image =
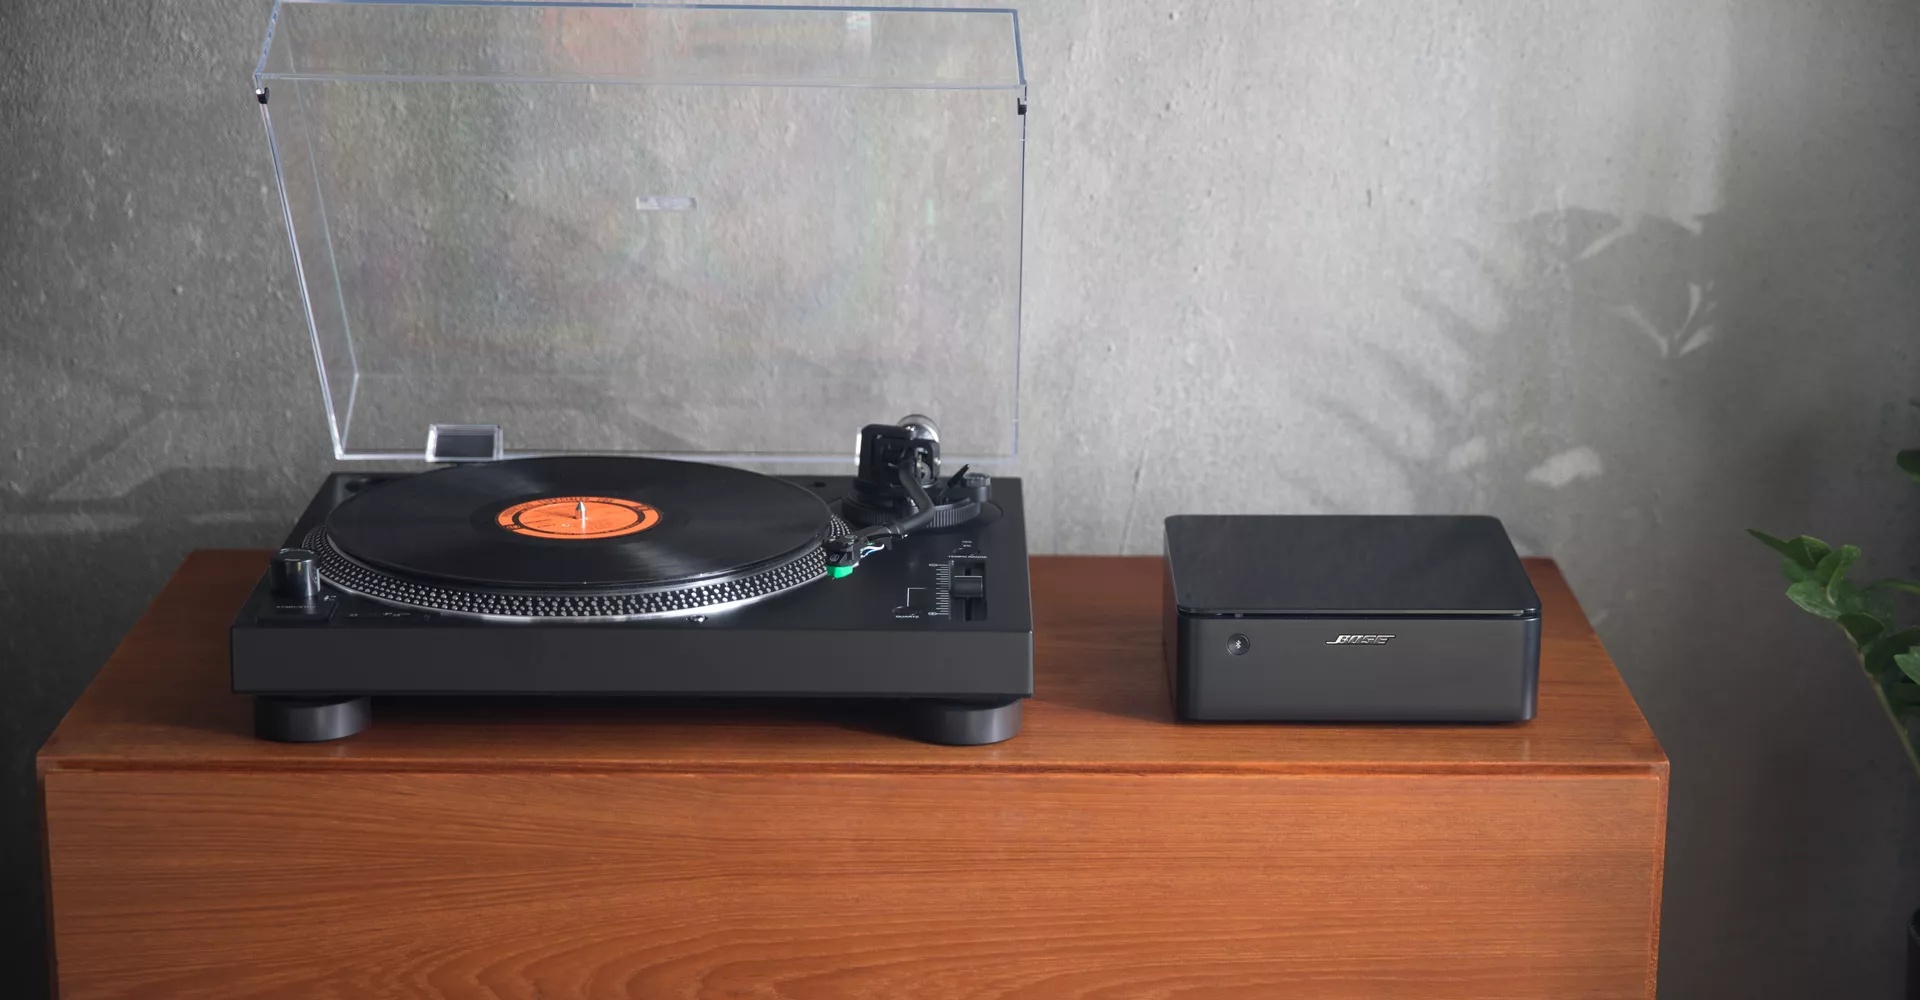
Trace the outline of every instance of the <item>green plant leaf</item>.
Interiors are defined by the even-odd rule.
[[[1782,555],[1781,568],[1782,574],[1792,583],[1812,578],[1813,567],[1809,565],[1802,565],[1801,561],[1805,556],[1805,551],[1803,546],[1756,529],[1747,529],[1748,533]]]
[[[1877,589],[1900,591],[1913,594],[1920,595],[1920,581],[1900,579],[1887,579],[1873,582],[1870,587]]]
[[[1830,551],[1815,568],[1813,578],[1825,584],[1830,599],[1835,599],[1837,586],[1841,583],[1852,566],[1861,555],[1861,549],[1852,545],[1844,545],[1839,548]]]
[[[1748,528],[1747,533],[1784,556],[1794,557],[1796,553],[1792,550],[1790,542],[1786,540],[1757,529]]]
[[[1886,629],[1886,622],[1869,614],[1857,612],[1847,612],[1837,616],[1836,621],[1847,633],[1857,648],[1863,648]]]
[[[1920,482],[1920,449],[1911,449],[1898,452],[1897,461],[1899,467],[1916,480]]]
[[[1920,625],[1880,636],[1869,642],[1861,651],[1863,666],[1877,678],[1893,665],[1893,656],[1906,651],[1920,644]]]
[[[1827,544],[1809,536],[1800,536],[1789,541],[1754,529],[1748,529],[1749,534],[1781,553],[1787,562],[1782,566],[1790,578],[1796,580],[1805,579],[1832,550]],[[1805,573],[1794,573],[1794,566],[1803,569]]]
[[[1896,615],[1890,599],[1885,592],[1855,585],[1842,580],[1831,584],[1826,588],[1830,600],[1840,613],[1857,613],[1864,614],[1886,621],[1892,621]]]
[[[1826,587],[1816,580],[1808,579],[1793,584],[1785,591],[1789,599],[1808,612],[1827,619],[1835,619],[1842,613],[1828,594]]]
[[[1818,565],[1832,550],[1826,543],[1813,537],[1803,535],[1792,540],[1789,545],[1797,547],[1797,553],[1788,557],[1808,569],[1817,569]]]
[[[1902,673],[1895,673],[1883,686],[1888,696],[1889,702],[1898,710],[1920,705],[1920,686],[1911,681]]]
[[[1920,647],[1911,651],[1895,655],[1893,659],[1895,663],[1906,677],[1920,685]]]

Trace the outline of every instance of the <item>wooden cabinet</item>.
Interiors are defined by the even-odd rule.
[[[679,998],[1137,1000],[1152,998],[1651,998],[1653,991],[1667,785],[1666,760],[1553,564],[1528,564],[1546,608],[1538,719],[1519,726],[1184,725],[1171,720],[1160,658],[1160,562],[1152,558],[1034,558],[1037,692],[1021,735],[1004,744],[963,749],[917,744],[887,733],[885,715],[828,706],[381,704],[373,728],[340,744],[280,745],[253,740],[247,701],[227,692],[226,623],[265,561],[263,552],[193,554],[39,754],[58,979],[64,1000],[165,997]]]

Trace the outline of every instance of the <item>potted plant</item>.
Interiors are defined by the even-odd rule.
[[[1898,593],[1920,594],[1920,582],[1904,579],[1885,579],[1863,584],[1847,579],[1862,551],[1854,545],[1833,546],[1805,534],[1789,540],[1749,528],[1749,533],[1782,555],[1781,569],[1789,582],[1786,596],[1803,610],[1834,623],[1844,633],[1893,724],[1916,771],[1920,773],[1920,754],[1915,753],[1920,729],[1920,625],[1900,625],[1892,597]],[[1909,920],[1907,992],[1908,1000],[1920,1000],[1920,910]],[[1920,482],[1920,449],[1902,451],[1898,456],[1899,467]]]

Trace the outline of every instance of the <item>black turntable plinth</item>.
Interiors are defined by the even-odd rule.
[[[909,533],[876,529],[852,477],[771,477],[715,465],[636,458],[552,458],[483,463],[409,475],[330,475],[232,624],[232,689],[256,697],[256,732],[267,739],[306,741],[346,737],[368,724],[374,697],[416,696],[758,698],[861,699],[893,703],[905,734],[937,744],[995,743],[1018,732],[1021,701],[1032,694],[1032,622],[1020,482],[996,478],[988,501],[965,493],[982,476],[957,475]]]

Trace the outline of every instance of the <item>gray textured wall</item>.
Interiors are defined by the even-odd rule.
[[[1024,441],[1039,551],[1154,552],[1159,518],[1174,511],[1487,511],[1504,517],[1527,549],[1559,557],[1675,763],[1661,977],[1666,997],[1894,996],[1903,912],[1920,903],[1915,783],[1835,637],[1784,607],[1770,561],[1737,531],[1749,523],[1842,537],[1866,545],[1875,571],[1912,571],[1920,557],[1920,497],[1888,470],[1892,450],[1919,441],[1920,6],[1897,0],[1359,4],[1264,0],[1056,0],[1023,7],[1035,108],[1030,137]],[[129,4],[71,0],[0,6],[0,754],[1,925],[39,910],[30,755],[185,550],[271,543],[330,462],[248,73],[265,16],[261,0]],[[39,936],[10,934],[0,982],[39,981]]]

